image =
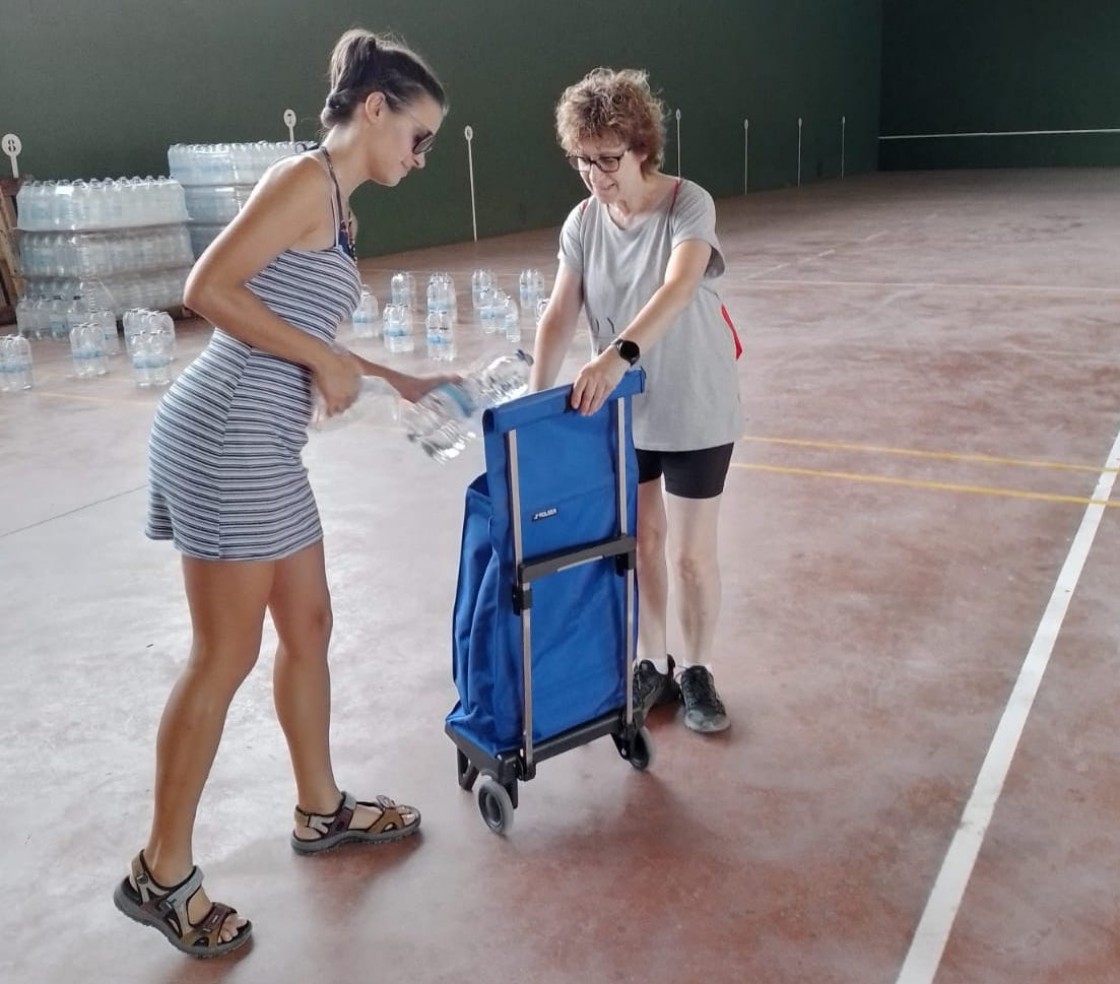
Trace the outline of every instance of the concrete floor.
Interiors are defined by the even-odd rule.
[[[508,981],[745,984],[1102,984],[1119,980],[1120,742],[1115,725],[1120,624],[1120,510],[1091,501],[1120,426],[1120,173],[1104,169],[873,175],[718,203],[729,269],[724,294],[743,329],[742,391],[749,420],[729,478],[723,517],[724,605],[717,676],[735,724],[723,737],[701,739],[664,714],[651,722],[658,758],[649,773],[635,773],[602,741],[548,761],[525,787],[511,836],[494,837],[455,780],[454,751],[441,726],[454,700],[448,642],[464,487],[481,467],[478,449],[441,468],[407,444],[378,416],[312,438],[305,455],[320,502],[334,599],[335,760],[342,784],[363,796],[385,791],[424,809],[423,833],[399,845],[298,859],[287,846],[294,793],[270,695],[269,648],[235,704],[200,814],[196,846],[210,892],[255,920],[254,945],[229,961],[193,962],[115,912],[109,895],[147,832],[157,716],[188,651],[189,625],[173,548],[143,539],[146,434],[158,394],[136,390],[121,365],[97,382],[73,381],[61,346],[37,343],[35,391],[0,397],[0,799],[6,824],[0,850],[7,902],[0,980],[33,984],[78,978],[98,982]],[[522,265],[554,271],[555,230],[363,262],[366,279],[384,301],[391,269],[453,271],[464,309],[471,268],[492,265],[512,290]],[[979,785],[996,804],[990,825],[962,816],[994,737],[1011,761],[1005,784]],[[1029,650],[1041,685],[1020,735],[1004,713]],[[983,836],[975,866],[954,854],[930,897],[957,830]],[[184,361],[206,342],[204,325],[179,326]],[[1079,578],[1055,587],[1068,557],[1085,560]],[[476,328],[463,328],[464,350],[483,352]],[[1043,619],[1053,595],[1070,606]],[[1035,643],[1041,620],[1056,644]]]

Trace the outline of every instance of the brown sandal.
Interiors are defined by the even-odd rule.
[[[373,802],[358,802],[351,793],[343,792],[339,806],[334,813],[327,815],[308,813],[296,806],[294,817],[297,829],[305,828],[315,832],[318,837],[302,839],[293,832],[291,839],[292,847],[297,853],[306,854],[322,853],[349,842],[383,843],[407,837],[419,829],[421,819],[419,811],[414,807],[397,804],[387,796],[378,796]],[[375,820],[366,828],[349,828],[355,809],[360,806],[381,811]],[[412,815],[406,820],[406,814]]]
[[[213,903],[202,921],[196,924],[190,921],[187,912],[188,901],[202,888],[203,873],[197,865],[184,880],[172,887],[161,886],[152,876],[141,851],[132,862],[130,876],[123,879],[114,892],[114,903],[123,914],[136,921],[159,930],[175,948],[194,957],[207,958],[227,954],[245,944],[252,933],[252,924],[246,920],[232,939],[223,942],[219,936],[227,918],[236,913],[235,909],[220,903]]]

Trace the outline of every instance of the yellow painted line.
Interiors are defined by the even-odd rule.
[[[1034,468],[1088,472],[1099,475],[1120,471],[1115,468],[1102,468],[1096,465],[1086,465],[952,452],[942,452],[849,443],[744,435],[742,441],[823,449],[886,454],[929,459]]]
[[[915,282],[852,281],[772,278],[765,280],[748,278],[752,288],[769,286],[786,287],[790,286],[831,288],[840,287],[866,287],[873,288],[935,290],[974,290],[1037,293],[1082,293],[1108,295],[1120,293],[1120,288],[1089,285],[996,284],[975,283]]]
[[[38,395],[60,399],[115,405],[133,406],[142,405],[138,401],[99,397],[77,394],[72,394],[60,393],[36,389],[34,392]]]
[[[921,489],[1017,498],[1048,502],[1119,507],[1120,502],[1046,493],[992,487],[907,479],[876,475],[765,465],[750,463],[732,462],[732,467],[769,473],[818,477],[860,482],[893,485]]]

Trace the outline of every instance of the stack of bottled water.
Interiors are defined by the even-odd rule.
[[[97,322],[103,329],[107,352],[114,355],[119,349],[114,303],[110,292],[99,282],[82,284],[79,293],[65,299],[57,295],[51,299],[24,297],[15,305],[19,334],[30,338],[67,340],[73,327],[90,322]]]
[[[187,211],[190,219],[189,231],[192,248],[196,259],[244,206],[255,185],[273,162],[308,148],[306,143],[262,142],[253,143],[175,144],[168,148],[169,173],[183,186]]]
[[[456,355],[456,351],[452,318],[450,312],[445,310],[429,311],[426,321],[426,334],[427,354],[430,359],[441,362],[454,362]]]
[[[70,347],[74,366],[75,376],[80,379],[91,378],[107,374],[108,369],[104,340],[104,333],[100,325],[93,323],[85,323],[75,326],[69,333]]]
[[[457,318],[457,301],[454,282],[450,272],[436,272],[431,275],[427,290],[427,304],[426,337],[428,357],[435,361],[451,362],[455,360],[456,352],[454,333],[454,325]]]
[[[112,232],[64,233],[42,232],[24,232],[20,238],[21,267],[26,277],[94,279],[155,269],[188,267],[194,262],[186,226],[179,224]]]
[[[527,312],[535,312],[539,299],[546,297],[544,277],[538,269],[529,268],[521,271],[519,278],[519,293],[521,310]]]
[[[0,392],[17,392],[29,389],[33,386],[31,346],[27,338],[19,335],[8,335],[0,339]]]
[[[482,306],[483,292],[488,289],[497,288],[497,278],[493,271],[486,269],[476,269],[472,275],[472,304],[475,311],[479,312]]]
[[[87,181],[27,182],[18,193],[21,262],[27,283],[21,310],[16,310],[22,333],[33,336],[68,337],[56,324],[76,299],[117,314],[138,303],[169,308],[182,303],[183,287],[193,261],[185,223],[187,215],[183,188],[173,179],[145,177]]]
[[[172,381],[171,363],[175,356],[175,331],[173,318],[165,312],[139,308],[126,311],[123,320],[126,350],[132,367],[134,380],[141,388],[166,386]]]
[[[407,353],[414,351],[414,341],[412,335],[412,315],[410,307],[402,304],[391,303],[384,306],[383,313],[382,336],[385,347],[388,352],[396,354]]]
[[[166,225],[186,221],[187,215],[183,187],[171,178],[150,176],[84,181],[31,181],[24,183],[16,197],[20,230],[31,232],[109,230]]]
[[[441,462],[457,457],[477,434],[479,420],[484,410],[522,395],[527,390],[532,357],[520,350],[514,354],[502,356],[456,382],[448,382],[432,390],[416,403],[401,401],[400,419],[409,440],[420,445],[428,456]]]
[[[427,291],[427,309],[429,314],[438,313],[447,313],[452,321],[456,321],[458,317],[458,310],[456,292],[454,281],[449,272],[436,272],[430,275]]]
[[[521,328],[517,301],[500,289],[496,276],[491,270],[478,269],[472,274],[472,302],[478,316],[481,329],[484,334],[504,333],[507,340],[515,344],[521,342]]]

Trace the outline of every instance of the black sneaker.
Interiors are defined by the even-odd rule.
[[[724,730],[731,724],[726,710],[716,691],[713,677],[708,669],[700,665],[694,665],[683,671],[679,679],[679,685],[685,708],[685,725],[692,730],[703,733],[710,733]]]
[[[668,658],[668,673],[664,674],[659,672],[653,662],[647,659],[641,660],[634,669],[633,678],[633,706],[635,711],[647,712],[654,706],[676,702],[680,696],[680,690],[674,678],[675,663],[671,655]]]

